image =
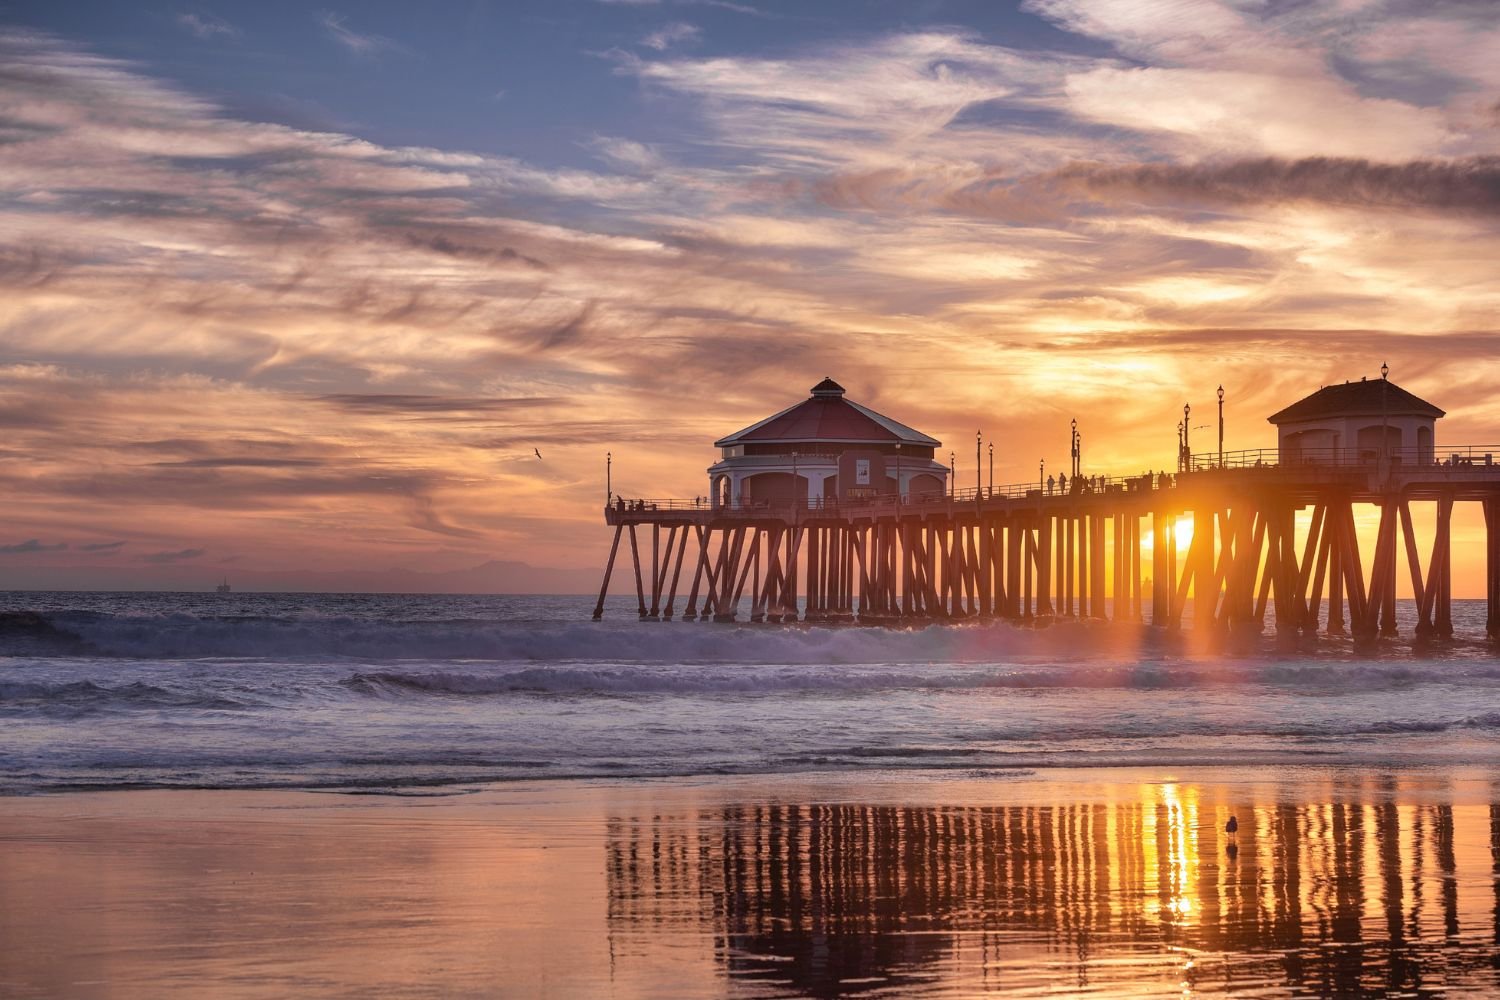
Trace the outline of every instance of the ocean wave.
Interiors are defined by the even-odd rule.
[[[1041,631],[995,621],[891,628],[740,625],[728,626],[704,623],[566,622],[539,624],[467,619],[401,621],[346,617],[202,616],[180,613],[146,616],[116,616],[87,612],[62,612],[47,618],[58,644],[69,643],[100,655],[152,659],[259,657],[307,660],[338,658],[378,661],[417,659],[564,662],[601,659],[649,663],[761,663],[984,662],[1006,657],[1063,653],[1093,655],[1115,652],[1150,655],[1171,652],[1178,640],[1137,626],[1115,626],[1104,623],[1062,623]],[[0,654],[10,652],[0,635]]]
[[[470,696],[545,695],[633,696],[638,695],[712,695],[857,694],[909,690],[950,691],[1079,689],[1174,690],[1255,685],[1328,693],[1401,688],[1426,683],[1493,685],[1498,673],[1492,668],[1422,670],[1414,667],[1339,663],[1282,664],[1251,661],[1205,667],[1191,664],[1129,664],[885,665],[624,665],[562,665],[490,670],[380,670],[356,672],[342,680],[345,687],[361,694],[385,697],[412,695]]]
[[[223,710],[246,708],[249,702],[214,694],[175,691],[140,681],[115,685],[97,683],[88,679],[49,683],[44,681],[0,679],[0,709],[11,710],[38,708],[78,712],[111,708]]]
[[[644,664],[979,664],[1067,658],[1082,661],[1124,660],[1144,664],[1193,656],[1191,632],[1170,632],[1133,624],[1063,621],[1039,629],[993,620],[919,626],[724,625],[681,621],[662,623],[568,620],[523,622],[461,617],[411,619],[307,614],[116,614],[78,610],[12,615],[9,624],[0,620],[0,655],[100,656],[160,660],[239,658],[309,662],[340,660],[377,663],[415,660],[558,664],[605,661]],[[1307,669],[1307,659],[1323,664],[1350,657],[1349,642],[1304,636],[1288,647],[1274,636],[1237,638],[1223,654],[1227,658],[1257,657],[1290,672]],[[1455,644],[1440,650],[1444,663],[1493,664],[1485,648]],[[1408,659],[1420,681],[1424,660]],[[1180,676],[1161,676],[1161,683],[1171,686]],[[1138,686],[1151,682],[1149,673],[1134,680]]]

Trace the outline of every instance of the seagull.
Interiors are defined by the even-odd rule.
[[[539,449],[534,447],[534,452],[536,456],[539,460],[542,459]]]

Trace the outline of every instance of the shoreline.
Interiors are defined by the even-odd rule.
[[[1104,997],[1247,991],[1265,995],[1371,990],[1497,988],[1500,953],[1500,769],[1467,766],[1384,769],[1305,765],[1286,769],[1159,767],[1064,769],[996,776],[919,772],[509,782],[455,795],[356,795],[313,791],[173,790],[90,792],[8,798],[0,811],[1,991],[19,997],[501,997],[940,996],[997,989],[1027,996],[1075,982]]]

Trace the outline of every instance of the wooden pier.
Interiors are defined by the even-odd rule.
[[[690,500],[629,500],[610,493],[604,519],[616,529],[594,617],[601,618],[610,580],[627,542],[641,619],[736,621],[747,603],[751,622],[923,621],[997,617],[1020,621],[1100,619],[1200,630],[1261,631],[1270,613],[1277,629],[1370,637],[1396,634],[1396,595],[1401,572],[1410,575],[1418,636],[1452,636],[1452,527],[1457,504],[1478,504],[1483,511],[1488,637],[1500,636],[1500,446],[1436,447],[1435,428],[1444,411],[1390,382],[1384,365],[1379,378],[1328,384],[1267,418],[1279,430],[1276,450],[1223,452],[1223,387],[1219,388],[1219,450],[1195,456],[1190,446],[1190,406],[1179,423],[1177,470],[1126,477],[1084,476],[1077,423],[1072,426],[1069,473],[1022,484],[954,490],[955,454],[939,463],[940,441],[848,399],[832,378],[815,385],[807,399],[716,442],[723,458],[709,468],[710,494]],[[1379,512],[1373,551],[1362,551],[1357,514]],[[1420,545],[1414,522],[1431,510],[1431,547]],[[984,451],[975,435],[976,480]]]
[[[1452,521],[1456,504],[1479,504],[1484,514],[1487,634],[1500,638],[1500,466],[1494,449],[1444,449],[1445,460],[1421,466],[1392,460],[1366,466],[1310,460],[1282,467],[1275,451],[1239,453],[1192,463],[1188,471],[1123,478],[1074,478],[1066,492],[1033,483],[931,496],[781,505],[711,505],[705,500],[618,500],[603,512],[615,532],[594,618],[599,618],[622,542],[629,547],[640,619],[734,621],[747,609],[749,621],[921,621],[992,617],[1025,620],[1088,618],[1201,628],[1263,627],[1270,609],[1276,628],[1368,636],[1394,634],[1398,572],[1408,573],[1417,606],[1417,635],[1452,636]],[[1360,504],[1380,511],[1374,552],[1362,552],[1354,524]],[[1437,525],[1430,551],[1420,551],[1412,514],[1429,504]],[[1184,548],[1176,536],[1191,531]]]

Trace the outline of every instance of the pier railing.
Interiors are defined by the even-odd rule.
[[[1277,448],[1243,450],[1220,453],[1214,452],[1196,454],[1191,457],[1191,471],[1205,471],[1224,468],[1299,467],[1304,468],[1378,466],[1382,460],[1381,448],[1308,448],[1283,456]],[[1392,468],[1462,469],[1469,468],[1493,469],[1500,465],[1500,445],[1465,445],[1434,448],[1391,448],[1384,451],[1384,458]]]
[[[809,498],[803,506],[791,500],[753,500],[715,504],[709,496],[689,498],[612,498],[608,510],[617,514],[685,513],[694,512],[709,516],[774,517],[887,513],[894,510],[930,510],[1001,500],[1050,499],[1132,495],[1174,488],[1181,473],[1162,471],[1130,476],[1082,476],[969,488],[942,492],[910,493],[898,499],[894,494],[839,498]],[[1190,473],[1251,469],[1345,472],[1379,468],[1381,461],[1378,449],[1332,448],[1302,450],[1290,461],[1284,462],[1278,449],[1270,448],[1192,455]],[[1445,445],[1434,450],[1413,448],[1389,449],[1386,460],[1390,470],[1434,471],[1461,476],[1466,471],[1500,474],[1500,445]]]

